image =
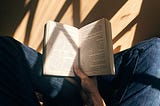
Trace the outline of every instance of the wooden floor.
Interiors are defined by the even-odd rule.
[[[88,23],[101,18],[106,18],[111,21],[112,27],[112,34],[114,53],[118,52],[128,48],[143,40],[148,39],[155,36],[159,37],[160,31],[160,15],[158,11],[160,10],[160,0],[3,0],[0,4],[0,35],[7,35],[12,36],[21,42],[27,45],[36,50],[41,52],[42,46],[43,33],[44,25],[47,20],[54,20],[63,23],[75,26],[79,28],[87,24]]]

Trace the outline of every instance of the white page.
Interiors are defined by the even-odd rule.
[[[106,27],[106,23],[105,19],[101,19],[101,20],[95,22],[88,25],[80,29],[80,42],[81,40],[80,49],[80,65],[83,70],[84,70],[87,75],[99,75],[114,74],[110,71],[113,71],[111,67],[112,67],[113,62],[111,63],[109,62],[113,61],[113,58],[110,58],[110,56],[112,57],[113,55],[111,51],[113,50],[112,47],[108,47],[113,45],[110,44],[109,46],[106,40],[113,40],[111,39],[106,39],[106,36],[112,36],[110,35],[105,35],[107,34]]]
[[[77,55],[77,51],[79,42],[78,33],[78,29],[67,25],[62,25],[62,24],[50,21],[47,24],[46,28],[44,44],[45,48],[45,53],[44,51],[45,56],[43,68],[44,71],[43,71],[45,75],[49,75],[66,76],[74,76],[73,69],[73,65]]]

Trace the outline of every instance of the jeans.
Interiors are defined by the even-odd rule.
[[[80,87],[72,83],[66,78],[60,77],[44,76],[42,73],[42,55],[34,50],[22,44],[14,39],[10,37],[2,36],[4,37],[0,37],[0,106],[38,106],[39,104],[38,100],[35,94],[35,92],[42,94],[43,101],[46,106],[82,106],[83,104],[80,95]],[[99,76],[97,77],[98,81],[98,85],[99,91],[108,106],[159,106],[160,104],[160,58],[160,38],[152,38],[152,39],[144,41],[138,44],[131,48],[121,52],[114,55],[114,58],[116,73],[115,75]],[[73,79],[78,81],[80,80],[76,78],[71,78]]]

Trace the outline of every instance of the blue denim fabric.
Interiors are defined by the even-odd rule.
[[[10,37],[0,37],[0,106],[11,106],[9,105],[15,106],[19,105],[22,106],[34,106],[38,105],[38,102],[36,97],[34,91],[36,91],[42,94],[43,94],[44,103],[47,105],[52,105],[54,104],[55,106],[67,104],[70,106],[77,104],[82,105],[82,101],[80,95],[80,87],[74,85],[64,78],[60,77],[43,76],[42,73],[42,55],[38,53],[32,49],[26,46],[21,44],[21,43]],[[12,102],[7,102],[9,101],[14,101]]]
[[[159,106],[160,104],[160,38],[154,38],[140,43],[130,49],[124,51],[115,55],[115,59],[116,75],[109,78],[111,79],[109,81],[106,76],[102,78],[100,78],[101,83],[100,88],[102,88],[101,94],[103,95],[107,104],[113,106]],[[107,84],[109,85],[107,87],[106,83]],[[104,87],[103,85],[105,85],[105,89]]]
[[[60,106],[58,105],[67,106],[82,106],[82,101],[79,94],[80,88],[74,85],[64,78],[60,77],[42,76],[42,55],[38,53],[32,49],[22,44],[10,37],[0,37],[0,105],[3,106],[11,106],[9,105],[16,106],[34,106],[39,105],[36,97],[34,92],[36,91],[41,93],[43,95],[44,103],[49,106],[51,105]],[[160,56],[159,58],[160,52],[160,38],[154,38],[149,40],[142,42],[133,47],[129,49],[114,55],[116,72],[116,75],[112,76],[102,76],[98,77],[98,86],[101,94],[105,100],[108,105],[114,106],[118,105],[119,106],[160,106],[160,79],[159,81],[160,75]]]
[[[34,91],[31,80],[30,76],[28,72],[29,68],[27,61],[24,57],[23,51],[20,43],[15,41],[14,39],[7,37],[0,37],[0,106],[29,106],[29,105],[33,106],[37,106],[38,104],[38,102],[34,93]]]

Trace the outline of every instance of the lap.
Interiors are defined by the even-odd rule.
[[[21,104],[24,103],[25,100],[30,104],[34,102],[37,103],[34,93],[35,90],[41,92],[50,103],[50,101],[57,103],[62,103],[62,101],[69,101],[82,103],[81,102],[78,88],[70,83],[64,78],[52,77],[46,77],[42,75],[42,55],[28,47],[23,45],[12,38],[8,37],[0,37],[0,87],[0,93],[2,100],[10,101],[14,100]],[[98,77],[99,89],[102,95],[107,102],[111,105],[145,105],[157,105],[155,103],[159,103],[160,93],[159,94],[160,86],[158,85],[159,81],[160,67],[159,69],[160,63],[157,61],[160,61],[160,42],[159,38],[154,38],[143,42],[129,49],[114,55],[116,72],[115,76]],[[26,98],[27,96],[32,98]],[[7,96],[8,100],[5,100]],[[75,101],[72,101],[74,97]]]

